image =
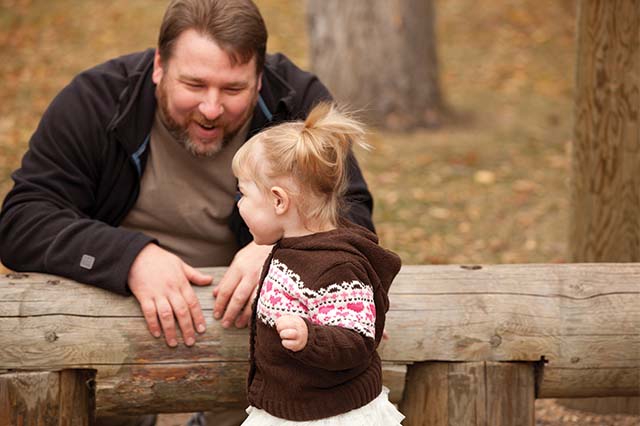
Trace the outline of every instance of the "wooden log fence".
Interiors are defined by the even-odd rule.
[[[381,346],[386,385],[392,389],[392,399],[400,404],[408,425],[534,425],[534,398],[555,398],[640,395],[640,263],[605,264],[442,266],[404,266],[393,284],[387,324],[388,339]],[[22,424],[90,424],[95,405],[98,414],[134,414],[154,412],[184,412],[222,406],[245,406],[244,388],[248,354],[248,330],[224,329],[212,317],[211,287],[194,287],[207,317],[207,330],[193,347],[170,348],[149,334],[136,300],[49,275],[12,273],[0,277],[0,425]],[[203,269],[218,282],[225,268]],[[42,416],[57,417],[60,423],[37,423]]]

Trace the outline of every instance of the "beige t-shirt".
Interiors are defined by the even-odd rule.
[[[140,194],[135,204],[120,226],[142,232],[157,239],[160,245],[194,267],[220,266],[229,265],[238,249],[235,237],[228,226],[228,220],[233,209],[237,187],[237,183],[231,168],[232,158],[245,140],[250,121],[240,130],[234,139],[217,154],[210,158],[195,157],[173,139],[157,114],[151,132],[148,160],[141,182]]]

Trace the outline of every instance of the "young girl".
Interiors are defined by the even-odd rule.
[[[341,198],[345,189],[347,154],[354,143],[364,145],[364,129],[358,122],[342,114],[333,105],[321,104],[313,109],[305,122],[291,122],[272,127],[253,137],[237,152],[232,165],[242,196],[238,203],[239,209],[257,244],[275,245],[264,265],[252,316],[251,345],[251,364],[248,381],[249,416],[243,426],[294,425],[399,425],[404,416],[387,400],[388,389],[382,387],[380,358],[376,350],[382,336],[388,304],[387,291],[400,266],[399,256],[378,246],[376,235],[366,229],[341,219]]]

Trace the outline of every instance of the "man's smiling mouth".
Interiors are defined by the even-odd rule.
[[[198,125],[205,129],[210,130],[214,129],[217,126],[214,124],[206,124],[197,122]]]

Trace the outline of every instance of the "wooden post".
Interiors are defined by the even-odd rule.
[[[412,426],[534,426],[535,382],[534,363],[485,362],[462,362],[458,363],[436,362],[416,363],[409,367],[404,399],[401,405],[401,410],[406,416],[405,425]]]
[[[64,370],[56,372],[23,372],[0,374],[0,426],[11,426],[15,425],[32,426],[88,426],[94,424],[95,416],[95,370]]]
[[[578,4],[575,108],[574,136],[572,166],[572,204],[570,242],[570,261],[575,262],[640,262],[640,217],[637,213],[640,208],[640,111],[638,107],[640,87],[640,0],[581,0]],[[568,407],[602,414],[615,413],[640,414],[640,398],[608,398],[562,401]]]
[[[582,0],[578,4],[576,83],[572,167],[572,203],[570,245],[571,262],[640,262],[640,220],[637,213],[640,208],[640,176],[637,172],[640,167],[640,96],[640,0]]]

